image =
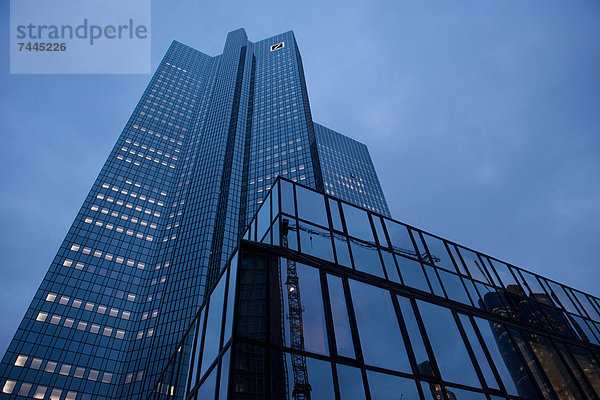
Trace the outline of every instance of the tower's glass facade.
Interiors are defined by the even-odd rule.
[[[197,313],[207,288],[212,286],[277,176],[283,176],[323,192],[328,165],[321,165],[315,125],[312,120],[301,59],[292,31],[254,43],[248,40],[243,28],[228,34],[222,55],[212,57],[175,41],[162,60],[101,171],[51,265],[0,364],[0,398],[73,399],[144,398]],[[371,178],[379,200],[371,203],[365,188],[356,186],[357,202],[383,212],[387,210],[370,158],[363,151],[360,173],[366,186]],[[353,200],[343,179],[328,181],[328,190],[343,191]],[[328,146],[341,145],[343,136],[332,131],[328,136],[319,135]],[[339,155],[332,156],[323,149],[323,160],[336,160],[336,175],[347,173],[339,165]]]
[[[600,299],[594,297],[455,243],[280,178],[269,193],[211,294],[207,298],[153,389],[152,399],[331,399],[420,399],[424,400],[593,399],[600,398]]]

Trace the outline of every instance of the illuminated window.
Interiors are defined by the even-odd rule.
[[[14,364],[15,366],[24,367],[26,362],[28,358],[28,357],[23,355],[19,355],[16,360]]]
[[[87,323],[83,322],[79,322],[77,326],[77,329],[80,330],[85,331],[87,327]]]
[[[62,392],[62,390],[58,389],[53,389],[50,395],[50,400],[60,400]]]
[[[77,395],[77,392],[69,391],[66,396],[65,399],[66,400],[75,400]]]
[[[56,294],[50,293],[49,293],[46,298],[46,301],[54,302],[54,301],[56,298]]]
[[[61,368],[60,369],[59,374],[62,375],[68,376],[71,369],[71,366],[69,365],[63,364]]]
[[[43,386],[38,386],[33,396],[34,399],[44,399],[46,391],[47,391],[47,387]]]
[[[37,370],[40,369],[42,363],[42,359],[34,358],[31,363],[29,368]]]
[[[105,383],[111,383],[112,377],[113,375],[110,373],[106,373],[106,371],[103,375],[102,382]]]
[[[53,324],[58,325],[60,323],[61,319],[61,317],[56,315],[53,315],[51,318],[50,323]]]
[[[90,330],[90,332],[95,334],[99,332],[100,326],[98,325],[92,324]]]
[[[70,299],[69,297],[62,296],[59,302],[59,303],[63,305],[67,305]]]
[[[13,391],[17,381],[7,380],[4,385],[2,391],[4,393],[11,394]]]
[[[82,378],[84,377],[85,369],[80,367],[77,367],[74,374],[74,377],[78,378]]]
[[[46,319],[48,315],[47,313],[40,312],[36,318],[36,320],[41,322],[45,322]]]
[[[31,391],[32,384],[28,383],[22,383],[22,384],[18,393],[19,396],[28,396],[30,391]]]
[[[99,371],[90,370],[88,377],[88,380],[94,381],[98,381],[97,380],[99,374]]]
[[[50,373],[54,373],[55,370],[57,366],[57,363],[55,362],[49,362],[51,361],[47,362],[46,366],[44,370],[45,371]]]

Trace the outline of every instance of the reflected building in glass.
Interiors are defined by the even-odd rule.
[[[460,400],[557,399],[597,399],[600,395],[600,299],[589,295],[390,218],[280,177],[270,190],[235,251],[154,388],[150,398],[223,399],[456,399]]]
[[[312,121],[301,59],[292,31],[253,43],[241,29],[228,34],[223,54],[212,57],[174,41],[160,64],[69,231],[0,365],[0,395],[4,398],[69,399],[149,398],[154,399],[328,399],[408,399],[511,400],[600,398],[600,299],[392,219],[366,146]]]

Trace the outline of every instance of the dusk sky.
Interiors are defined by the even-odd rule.
[[[243,26],[252,42],[293,29],[302,55],[313,120],[367,144],[394,218],[600,297],[600,1],[483,2],[479,1],[425,2],[382,1],[342,2],[216,2],[160,0],[152,2],[152,72],[174,39],[213,56],[221,53],[227,32]],[[1,90],[0,205],[0,350],[3,354],[84,199],[151,77],[147,75],[9,75],[9,1],[2,4],[0,86]]]

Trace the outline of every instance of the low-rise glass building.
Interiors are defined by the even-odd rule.
[[[207,297],[150,396],[154,399],[184,398],[189,399],[458,399],[462,400],[539,399],[598,399],[600,395],[600,303],[599,299],[468,248],[279,177],[268,194],[211,293]]]

